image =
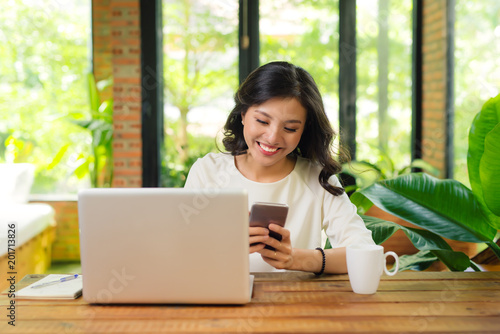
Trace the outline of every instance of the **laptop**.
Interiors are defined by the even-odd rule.
[[[254,276],[249,275],[248,232],[248,194],[242,189],[132,188],[97,188],[82,190],[78,195],[81,261],[83,281],[83,297],[86,302],[94,304],[126,303],[131,304],[244,304],[250,302]]]

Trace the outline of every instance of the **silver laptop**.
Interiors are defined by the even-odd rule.
[[[242,189],[225,190],[214,189],[150,188],[83,189],[78,195],[78,204],[80,231],[81,262],[83,279],[83,297],[87,302],[101,304],[128,303],[203,304],[243,304],[250,301],[253,283],[249,271],[248,238],[248,200],[246,191]]]

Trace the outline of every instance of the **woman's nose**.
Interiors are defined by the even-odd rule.
[[[269,145],[277,145],[279,142],[279,136],[280,138],[279,129],[276,127],[271,127],[273,126],[269,127],[266,135],[267,139]]]

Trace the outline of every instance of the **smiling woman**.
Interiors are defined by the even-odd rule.
[[[312,76],[302,68],[286,62],[279,61],[266,64],[253,71],[242,84],[235,95],[235,105],[226,122],[223,142],[227,153],[211,153],[196,161],[189,173],[185,187],[192,188],[243,188],[248,191],[249,207],[256,202],[264,202],[285,204],[290,208],[285,227],[271,223],[268,228],[249,226],[250,271],[254,272],[284,270],[297,270],[317,273],[346,273],[345,245],[354,244],[373,244],[370,233],[356,212],[356,208],[349,200],[335,174],[340,173],[341,165],[331,153],[335,134],[326,115],[321,95]],[[324,237],[328,238],[333,248],[323,251]],[[281,240],[272,237],[272,231],[282,236]]]

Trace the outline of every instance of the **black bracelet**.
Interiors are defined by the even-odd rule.
[[[325,253],[323,249],[319,247],[317,247],[316,250],[319,250],[321,252],[322,256],[322,266],[320,271],[316,273],[314,274],[318,276],[319,276],[323,274],[325,269],[326,260],[325,257]]]

